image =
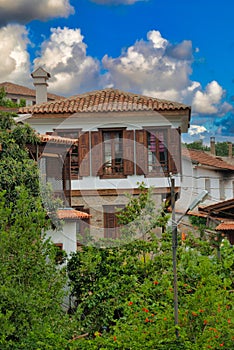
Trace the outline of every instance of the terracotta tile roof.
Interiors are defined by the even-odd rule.
[[[2,82],[4,83],[0,83],[0,90],[3,86],[4,88],[6,93],[15,95],[19,95],[33,97],[35,98],[36,96],[36,91],[27,87],[9,82]],[[64,97],[54,94],[48,93],[48,99],[54,100],[63,99]]]
[[[224,170],[233,170],[234,172],[234,166],[221,159],[220,157],[212,156],[212,155],[200,150],[197,150],[182,148],[182,156],[185,158],[191,159],[191,160],[199,165],[207,166],[217,168]]]
[[[215,229],[215,230],[220,231],[230,230],[234,230],[234,221],[225,221],[227,222],[223,222],[218,225]]]
[[[43,142],[47,142],[59,144],[78,144],[78,140],[77,139],[67,138],[59,136],[51,135],[46,135],[40,134],[38,135],[42,143]]]
[[[196,211],[190,211],[186,214],[193,216],[205,218],[208,216],[208,213],[204,213]]]
[[[83,219],[87,219],[91,217],[91,215],[84,212],[69,208],[65,208],[67,209],[59,209],[57,212],[58,218],[61,219],[68,219],[72,220]]]
[[[44,103],[40,105],[20,108],[18,113],[49,114],[73,113],[82,112],[110,112],[117,111],[115,112],[128,111],[169,111],[182,110],[186,111],[190,114],[191,109],[189,106],[179,103],[145,96],[113,89],[103,89],[82,94],[70,97],[63,100]]]

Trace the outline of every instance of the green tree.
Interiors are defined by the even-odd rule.
[[[80,349],[132,349],[136,350],[147,349],[213,349],[221,348],[228,350],[233,348],[233,283],[234,252],[228,241],[224,241],[222,248],[222,260],[218,260],[215,252],[208,242],[199,240],[192,236],[188,236],[186,241],[179,240],[177,267],[178,267],[179,322],[179,338],[176,340],[174,324],[173,279],[171,244],[171,236],[168,231],[158,242],[143,242],[136,242],[133,247],[122,247],[122,251],[104,253],[92,252],[86,248],[81,254],[79,262],[72,271],[73,277],[78,276],[79,281],[78,285],[80,298],[76,317],[80,318],[82,326],[89,332],[89,338],[79,340]],[[142,250],[148,253],[148,259],[142,260]],[[82,276],[86,276],[87,283],[82,283]],[[100,254],[106,254],[106,259],[100,258]],[[98,256],[98,263],[94,256]],[[115,310],[119,310],[117,316]]]
[[[190,143],[185,143],[185,146],[189,149],[194,149],[206,151],[210,151],[210,147],[209,147],[205,145],[204,145],[202,140],[198,140],[194,141]]]
[[[18,187],[15,203],[9,203],[5,200],[3,191],[0,197],[0,317],[1,321],[0,338],[0,349],[66,349],[73,334],[71,323],[68,317],[61,307],[64,295],[63,287],[66,281],[66,276],[63,269],[58,269],[55,260],[56,249],[42,234],[49,226],[49,222],[46,218],[46,214],[41,204],[40,198],[34,198],[23,187]],[[30,203],[34,200],[34,210]]]
[[[50,213],[56,211],[57,205],[51,198],[49,188],[43,190],[44,197],[42,203],[37,164],[28,156],[27,144],[39,142],[33,130],[27,125],[17,125],[12,115],[3,112],[0,119],[0,159],[1,163],[0,174],[0,320],[1,324],[0,335],[0,348],[4,350],[13,349],[70,349],[72,345],[70,341],[74,333],[75,324],[62,308],[64,289],[67,280],[65,271],[56,264],[56,249],[50,241],[45,239],[44,233],[50,228],[52,223],[47,216],[48,209]]]
[[[233,347],[233,338],[231,334],[233,327],[233,298],[234,276],[233,272],[234,252],[228,241],[223,242],[221,248],[221,259],[218,259],[215,248],[204,235],[202,240],[191,235],[187,236],[185,241],[179,236],[177,257],[179,309],[179,339],[175,336],[174,317],[173,274],[171,231],[166,231],[160,239],[150,232],[148,240],[144,240],[144,235],[139,235],[139,226],[143,229],[149,228],[146,212],[143,212],[151,202],[144,191],[143,195],[137,202],[135,197],[129,201],[126,211],[119,216],[125,225],[125,229],[130,227],[130,237],[134,238],[134,231],[139,239],[134,239],[123,241],[113,247],[103,247],[104,242],[94,245],[86,246],[72,257],[68,264],[68,273],[74,296],[77,302],[77,307],[74,311],[74,318],[78,320],[79,331],[89,333],[87,337],[80,339],[78,343],[80,349],[132,349],[136,350],[147,349],[195,349],[220,348],[229,349]],[[153,210],[149,216],[153,215]]]
[[[14,114],[4,113],[0,113],[0,159],[1,163],[0,174],[0,191],[6,190],[5,199],[13,203],[17,195],[17,186],[23,185],[30,191],[33,196],[37,196],[40,194],[40,190],[38,172],[37,164],[33,160],[29,158],[27,147],[26,147],[28,143],[34,143],[39,142],[39,140],[33,129],[27,125],[16,124],[14,120]]]
[[[217,142],[215,146],[216,148],[216,155],[219,156],[228,156],[229,152],[229,147],[228,142]]]

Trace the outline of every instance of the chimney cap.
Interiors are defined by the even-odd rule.
[[[38,68],[34,70],[31,74],[32,77],[35,78],[45,78],[46,80],[50,78],[51,77],[50,73],[49,73],[41,67],[38,67]]]

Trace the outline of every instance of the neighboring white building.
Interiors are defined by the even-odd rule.
[[[57,213],[58,219],[62,221],[62,224],[60,229],[49,230],[46,232],[46,236],[51,239],[54,244],[60,249],[65,251],[69,258],[70,254],[77,251],[78,243],[78,235],[81,234],[81,227],[83,224],[83,220],[89,220],[90,216],[89,214],[69,208],[58,209]]]
[[[225,161],[220,157],[215,156],[204,151],[187,149],[183,148],[182,151],[182,165],[183,171],[181,187],[182,187],[184,192],[187,191],[192,200],[203,190],[206,190],[210,193],[202,205],[208,205],[212,204],[233,198],[234,188],[234,165],[231,164]]]
[[[36,103],[36,90],[17,84],[10,82],[4,82],[0,83],[0,89],[3,88],[6,94],[6,97],[12,101],[12,102],[17,103],[19,104],[21,100],[25,100],[27,106],[35,105]],[[47,95],[48,101],[52,101],[64,98],[62,97],[54,94],[48,93]]]

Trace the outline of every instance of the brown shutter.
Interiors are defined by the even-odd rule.
[[[95,131],[91,132],[91,137],[92,157],[92,175],[94,176],[98,176],[103,174],[103,159],[102,140],[102,135],[101,131]]]
[[[66,200],[67,200],[69,205],[71,205],[71,148],[67,153],[64,160],[63,171],[63,188]]]
[[[79,137],[79,144],[78,148],[79,158],[79,175],[82,176],[89,176],[90,174],[90,162],[89,149],[90,151],[89,142],[89,132],[84,132],[86,133],[82,133]]]
[[[180,130],[174,128],[170,128],[169,130],[168,128],[168,158],[169,168],[169,172],[172,172],[173,174],[180,173],[181,171],[181,145]]]
[[[132,130],[124,130],[123,133],[123,157],[124,171],[124,175],[133,175],[134,173],[134,131]]]
[[[139,175],[147,175],[148,173],[148,161],[147,142],[147,134],[146,130],[136,130],[136,174]]]

